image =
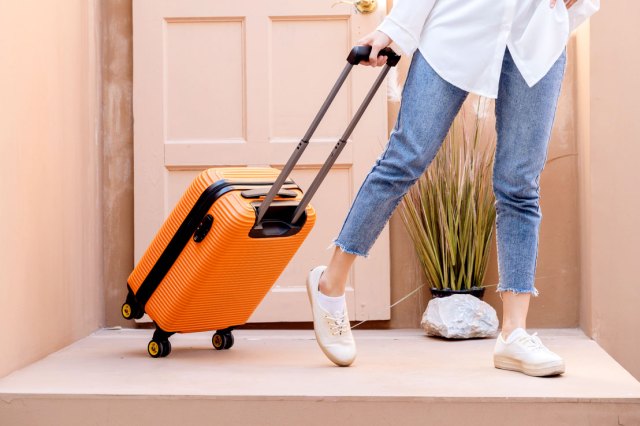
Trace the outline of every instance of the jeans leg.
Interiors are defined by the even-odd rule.
[[[345,252],[363,256],[367,256],[371,248],[395,209],[408,190],[421,175],[435,156],[468,93],[441,79],[417,50],[413,57],[404,88],[398,120],[385,149],[365,179],[355,198],[338,236],[333,242]]]
[[[548,146],[565,68],[566,54],[562,54],[545,77],[532,87],[528,87],[507,50],[504,58],[496,107],[496,119],[497,141],[493,183],[496,200],[496,225],[499,273],[498,291],[508,291],[538,295],[534,285],[538,247],[539,227],[542,216],[539,206],[539,178],[546,160]]]

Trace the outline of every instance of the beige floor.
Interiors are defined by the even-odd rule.
[[[283,424],[257,421],[270,410],[283,416],[285,403],[290,403],[288,415],[281,418],[294,423],[295,412],[303,416],[318,409],[318,402],[332,402],[353,414],[361,410],[360,420],[373,416],[368,423],[383,419],[376,412],[384,407],[399,410],[409,424],[412,413],[418,416],[430,407],[434,418],[455,419],[464,414],[472,417],[479,409],[504,411],[505,402],[522,412],[546,410],[544,414],[553,420],[549,406],[566,415],[567,424],[577,424],[571,415],[598,426],[617,419],[620,424],[640,424],[640,384],[597,345],[578,330],[542,330],[540,334],[549,347],[566,357],[567,374],[553,378],[536,378],[494,369],[491,362],[492,340],[448,341],[426,337],[418,330],[355,331],[359,352],[355,365],[349,368],[334,368],[317,348],[311,331],[235,330],[235,346],[229,351],[213,351],[209,333],[172,336],[173,353],[166,359],[151,359],[145,351],[152,330],[102,330],[38,362],[0,380],[0,425],[3,416],[16,424],[39,424],[38,413],[56,411],[67,424],[78,424],[63,416],[88,410],[87,414],[107,411],[114,422],[94,424],[118,424],[118,410],[126,412],[131,404],[156,412],[171,408],[170,413],[180,412],[177,400],[188,405],[200,400],[226,407],[243,407],[256,406],[241,415],[249,416],[240,423]],[[473,424],[485,424],[480,417]],[[172,414],[162,416],[166,421]]]

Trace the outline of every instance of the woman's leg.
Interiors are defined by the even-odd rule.
[[[325,295],[335,297],[341,296],[345,293],[346,283],[350,269],[357,256],[354,254],[344,252],[337,246],[336,246],[329,264],[320,279],[319,286],[320,291]]]
[[[395,209],[408,190],[423,173],[436,154],[462,104],[466,98],[467,93],[442,79],[429,65],[418,51],[414,55],[403,91],[401,106],[396,124],[386,148],[364,181],[345,220],[339,235],[334,241],[336,246],[331,260],[321,279],[320,288],[325,295],[336,296],[344,294],[346,282],[350,268],[357,255],[366,256]]]
[[[311,270],[307,282],[307,289],[311,305],[317,342],[327,357],[340,366],[350,365],[356,357],[356,348],[349,326],[344,298],[345,286],[349,270],[357,255],[366,256],[403,196],[423,172],[436,154],[467,94],[439,77],[417,51],[413,57],[405,85],[399,116],[386,148],[365,179],[354,201],[338,236],[334,241],[336,248],[328,268],[320,266]]]
[[[519,328],[526,329],[526,322],[531,294],[529,293],[518,293],[507,291],[503,291],[501,294],[503,305],[503,317],[501,333],[503,338],[507,338],[515,329]]]
[[[539,225],[542,217],[539,206],[539,178],[546,160],[548,146],[565,68],[565,53],[560,57],[545,77],[531,88],[527,85],[507,51],[504,58],[496,109],[497,144],[494,171],[494,191],[496,196],[498,257],[500,281],[498,291],[526,295],[521,298],[503,295],[507,324],[512,329],[524,326],[528,304],[528,295],[537,293],[534,284],[538,244]]]
[[[499,273],[500,278],[498,288],[503,301],[503,326],[498,345],[507,344],[518,338],[525,347],[536,347],[540,340],[532,339],[524,332],[530,297],[537,294],[534,284],[538,247],[538,237],[541,214],[539,206],[539,179],[546,160],[548,146],[565,68],[566,56],[564,52],[544,78],[532,87],[528,87],[507,50],[504,58],[496,109],[497,144],[494,171],[494,191],[496,198],[496,225]],[[512,367],[527,374],[542,375],[546,372],[559,373],[561,358],[550,356],[538,359],[556,362],[556,368],[536,370],[535,362],[529,359],[527,366],[520,368]]]

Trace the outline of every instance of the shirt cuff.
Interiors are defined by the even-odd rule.
[[[407,31],[400,25],[387,16],[377,28],[377,30],[382,32],[391,38],[391,39],[405,55],[409,56],[418,48],[418,41]]]

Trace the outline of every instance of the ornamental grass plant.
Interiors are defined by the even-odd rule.
[[[489,146],[483,146],[481,139],[485,119],[484,110],[488,101],[480,98],[471,120],[467,120],[464,108],[455,120],[440,150],[427,170],[405,196],[401,203],[401,215],[427,279],[427,284],[436,289],[465,290],[482,287],[488,261],[496,212],[492,187],[492,173],[494,158],[495,136],[491,136]]]

